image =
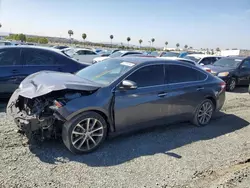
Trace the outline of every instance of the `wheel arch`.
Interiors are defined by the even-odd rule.
[[[86,109],[82,109],[75,112],[69,115],[66,119],[68,121],[78,115],[82,113],[89,112],[93,112],[97,113],[102,116],[105,120],[107,124],[108,128],[108,132],[111,132],[109,131],[113,132],[115,131],[114,126],[112,122],[110,116],[109,118],[109,114],[105,109],[99,108],[84,108]]]

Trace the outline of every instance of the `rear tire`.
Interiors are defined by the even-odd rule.
[[[89,153],[95,150],[103,143],[107,136],[107,124],[104,118],[99,114],[95,112],[85,112],[81,114],[80,114],[68,121],[64,123],[62,131],[62,138],[65,145],[72,153],[79,154],[84,154]]]
[[[226,88],[227,91],[231,92],[235,89],[237,80],[235,79],[237,78],[232,77],[228,82]]]
[[[209,99],[207,99],[202,102],[202,103],[198,105],[195,111],[194,116],[192,122],[194,125],[199,126],[203,126],[207,125],[210,121],[213,115],[214,109],[215,108],[213,102]]]

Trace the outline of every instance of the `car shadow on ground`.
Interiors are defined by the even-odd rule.
[[[248,87],[246,86],[239,86],[235,88],[232,92],[233,93],[248,93]]]
[[[6,99],[0,99],[0,114],[2,112],[6,112],[6,108],[8,100]]]
[[[46,141],[40,145],[31,145],[30,148],[31,152],[35,154],[41,161],[52,164],[55,164],[63,162],[76,161],[91,166],[98,167],[118,165],[143,156],[162,154],[179,159],[185,157],[170,151],[172,150],[201,140],[208,140],[236,131],[250,124],[246,121],[232,114],[226,114],[219,112],[213,119],[209,125],[202,127],[196,127],[188,123],[184,123],[155,128],[148,130],[146,130],[128,135],[121,136],[107,140],[104,144],[93,153],[82,155],[75,155],[68,151],[62,142],[61,139],[52,141]]]

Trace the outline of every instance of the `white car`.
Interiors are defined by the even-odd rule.
[[[174,57],[158,57],[156,58],[171,60],[175,60],[184,62],[192,64],[206,71],[211,73],[211,69],[203,65],[201,65],[194,61],[189,59]]]
[[[142,54],[142,52],[134,51],[118,51],[114,53],[109,56],[103,57],[98,57],[93,59],[93,63],[96,63],[104,60],[109,58],[122,57],[126,56],[127,55],[138,54]]]
[[[208,65],[213,64],[213,63],[221,58],[221,56],[208,55],[202,54],[190,54],[188,55],[187,55],[183,58],[188,59],[189,59],[196,62],[197,63],[201,65]]]
[[[65,53],[71,57],[81,62],[90,63],[92,63],[94,58],[99,57],[100,57],[100,55],[93,51],[88,49],[80,48],[66,48],[62,50],[61,51]]]

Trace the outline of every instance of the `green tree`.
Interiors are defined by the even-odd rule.
[[[139,41],[140,47],[141,49],[141,43],[144,41],[141,39]]]
[[[111,45],[112,48],[112,41],[114,37],[113,35],[110,35]]]
[[[184,48],[187,49],[188,47],[188,45],[185,45]]]
[[[21,34],[18,35],[19,39],[21,42],[25,42],[26,40],[26,35],[25,35],[21,33]]]
[[[153,47],[153,43],[155,42],[155,39],[153,38],[151,39],[152,45]]]
[[[131,38],[129,37],[127,37],[128,46],[129,48],[129,43],[131,40]]]
[[[178,43],[176,44],[177,50],[179,48],[180,44]]]
[[[41,44],[48,44],[48,39],[44,37],[41,38],[37,41]]]

